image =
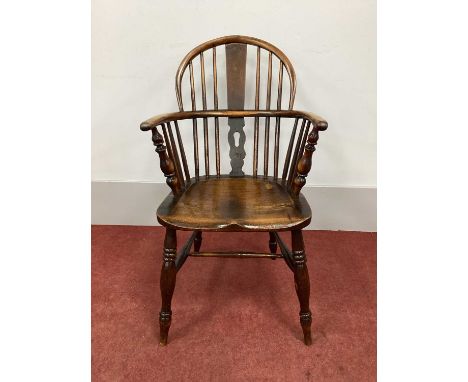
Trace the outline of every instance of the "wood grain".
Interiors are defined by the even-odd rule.
[[[140,124],[140,129],[143,131],[147,131],[166,122],[209,117],[230,117],[234,118],[261,117],[302,118],[310,122],[320,130],[318,131],[323,131],[327,129],[328,125],[327,121],[323,118],[313,113],[295,110],[228,110],[189,111],[177,112],[158,115],[146,120]]]
[[[194,183],[179,197],[170,194],[163,202],[157,212],[158,221],[163,225],[183,230],[222,231],[282,231],[307,225],[311,218],[311,211],[304,197],[293,198],[285,187],[271,179],[249,177],[233,178],[226,176],[221,178],[213,177],[207,180],[202,177],[199,182]]]

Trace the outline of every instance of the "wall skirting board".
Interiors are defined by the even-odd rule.
[[[159,225],[155,216],[156,208],[169,192],[168,186],[164,183],[117,181],[92,181],[92,224],[101,225],[128,225],[151,226]],[[319,230],[337,230],[373,232],[377,230],[376,211],[377,192],[376,187],[346,187],[324,186],[305,186],[302,190],[312,208],[313,213],[312,222],[306,229]]]

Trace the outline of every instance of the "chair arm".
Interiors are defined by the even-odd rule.
[[[320,131],[323,131],[327,129],[328,125],[325,119],[315,114],[301,111],[291,110],[207,110],[205,111],[186,111],[164,114],[153,117],[141,123],[139,128],[143,131],[148,131],[159,125],[175,121],[181,120],[198,118],[219,117],[241,118],[244,117],[272,117],[303,118],[312,123],[312,125]]]
[[[169,123],[181,120],[200,118],[220,117],[237,118],[249,117],[292,118],[301,118],[311,123],[313,127],[312,131],[308,136],[303,155],[299,161],[297,167],[297,176],[293,179],[291,191],[293,195],[298,195],[306,182],[305,178],[310,170],[311,166],[311,157],[318,139],[318,132],[326,130],[329,127],[327,121],[321,117],[312,113],[293,110],[206,110],[202,111],[186,111],[164,114],[150,118],[140,124],[141,131],[147,131],[151,130],[153,135],[153,142],[156,147],[156,152],[159,153],[161,169],[166,177],[167,183],[175,194],[181,192],[183,185],[183,180],[181,174],[177,174],[175,163],[171,158],[164,144],[164,140],[157,130],[157,127]]]

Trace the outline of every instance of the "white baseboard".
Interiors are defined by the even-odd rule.
[[[136,182],[110,181],[92,181],[92,224],[158,226],[155,214],[156,209],[169,192],[168,186],[164,183]],[[341,187],[319,186],[305,186],[302,190],[312,208],[313,213],[312,222],[306,229],[325,230],[363,231],[372,232],[377,231],[376,210],[377,191],[375,187]]]

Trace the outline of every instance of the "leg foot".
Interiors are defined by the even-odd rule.
[[[306,263],[306,256],[304,250],[304,244],[301,230],[292,231],[292,250],[294,261],[294,274],[295,286],[300,305],[300,321],[304,337],[304,342],[307,346],[312,344],[311,329],[312,317],[309,305],[310,285],[308,271]]]
[[[160,324],[160,345],[163,346],[167,345],[168,335],[169,330],[171,322],[171,318],[172,312],[160,312],[159,322]]]
[[[199,252],[201,247],[202,241],[202,233],[203,232],[199,231],[196,236],[194,240],[194,250],[195,252]]]
[[[164,245],[163,262],[161,273],[160,284],[162,303],[159,319],[160,329],[160,343],[163,347],[167,344],[169,328],[170,329],[172,312],[171,309],[171,303],[176,281],[176,275],[177,271],[175,265],[176,251],[177,243],[175,230],[167,228]]]
[[[302,313],[301,311],[300,316],[300,322],[302,327],[305,345],[310,346],[312,343],[311,330],[311,326],[312,318],[310,310],[309,312]]]

